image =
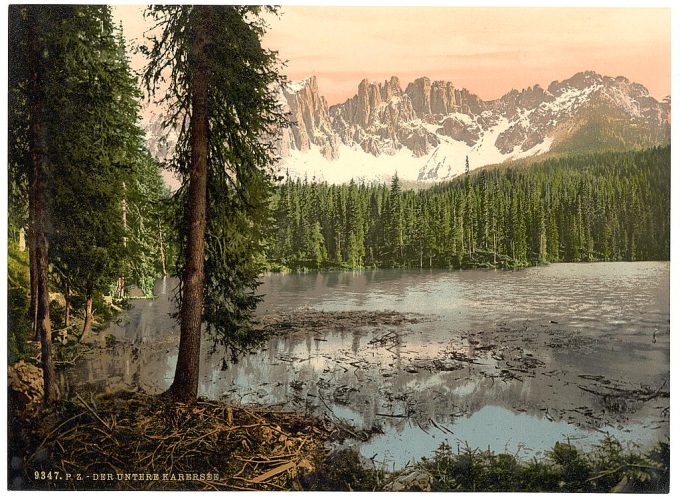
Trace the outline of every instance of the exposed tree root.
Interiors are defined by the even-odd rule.
[[[191,404],[177,404],[163,397],[128,393],[120,393],[97,398],[77,395],[72,401],[61,401],[49,415],[39,408],[24,413],[21,419],[29,438],[22,464],[25,488],[102,489],[232,489],[280,490],[300,488],[299,477],[315,468],[325,453],[324,441],[336,433],[311,416],[262,408],[243,408],[215,402],[197,401]]]

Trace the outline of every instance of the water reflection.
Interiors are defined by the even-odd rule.
[[[601,375],[639,385],[660,386],[669,375],[669,263],[620,263],[612,264],[563,264],[510,272],[488,271],[372,271],[355,273],[270,274],[264,277],[260,292],[266,295],[260,312],[310,308],[320,310],[391,310],[435,314],[436,319],[410,327],[400,327],[399,346],[389,349],[368,343],[383,327],[269,339],[264,348],[245,356],[239,363],[222,370],[222,355],[203,350],[200,395],[244,403],[276,404],[341,419],[361,428],[380,427],[384,432],[359,447],[362,453],[399,466],[432,452],[442,441],[498,451],[523,449],[543,450],[566,438],[581,444],[596,441],[605,432],[646,446],[668,434],[668,422],[661,412],[667,404],[656,401],[618,414],[603,414],[601,397],[582,391],[583,375]],[[83,361],[64,382],[67,387],[85,382],[94,389],[136,388],[158,393],[168,387],[174,371],[178,330],[172,317],[174,280],[167,277],[156,284],[156,300],[138,300],[122,320],[107,330],[118,340],[130,342]],[[460,365],[454,360],[450,367],[433,365],[454,352],[475,362]],[[507,374],[510,362],[534,360],[540,363],[519,372]],[[478,351],[472,338],[489,338],[497,348],[492,351]],[[658,329],[657,342],[652,342],[653,329]]]

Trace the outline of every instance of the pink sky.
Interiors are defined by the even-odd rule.
[[[320,91],[332,105],[353,96],[360,79],[383,80],[393,75],[400,77],[403,85],[420,76],[453,81],[456,86],[467,88],[484,99],[496,98],[513,88],[527,87],[537,83],[545,87],[552,81],[567,78],[580,71],[591,70],[610,76],[623,75],[646,86],[654,97],[662,98],[670,94],[670,52],[671,20],[670,9],[656,8],[534,8],[386,7],[303,7],[285,6],[279,19],[273,19],[264,42],[267,47],[278,50],[282,59],[287,60],[286,73],[291,81],[317,75]],[[139,6],[116,6],[113,14],[123,20],[126,38],[140,37],[144,27]]]

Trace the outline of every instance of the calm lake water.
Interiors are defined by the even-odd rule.
[[[427,322],[398,327],[375,327],[273,338],[263,347],[223,370],[221,355],[204,351],[199,395],[243,403],[275,404],[340,420],[359,428],[380,431],[367,441],[350,441],[363,455],[394,469],[432,453],[441,443],[531,455],[549,449],[559,440],[586,447],[610,433],[624,442],[647,447],[669,435],[667,396],[669,369],[669,262],[562,264],[512,271],[384,271],[266,275],[263,279],[261,312],[293,312],[305,308],[324,311],[391,310],[428,315]],[[168,387],[174,373],[178,329],[171,317],[173,280],[167,277],[156,284],[157,299],[134,301],[134,307],[106,331],[126,343],[83,359],[64,379],[65,387],[75,387],[86,381],[92,389],[135,388],[157,393]],[[643,401],[601,396],[623,389],[648,390]],[[393,347],[370,343],[386,331],[398,336]]]

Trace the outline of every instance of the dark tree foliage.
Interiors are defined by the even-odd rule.
[[[192,170],[197,166],[192,156],[202,139],[197,137],[194,114],[199,104],[201,111],[207,110],[207,187],[204,204],[206,211],[203,285],[202,318],[214,342],[230,349],[233,358],[242,348],[255,341],[247,324],[258,300],[255,291],[264,263],[263,253],[266,233],[270,221],[268,204],[271,196],[272,167],[277,158],[275,146],[278,130],[287,123],[275,91],[282,82],[275,53],[262,48],[260,40],[266,29],[261,14],[270,8],[254,6],[153,6],[146,13],[155,22],[149,47],[143,49],[151,61],[144,76],[148,92],[157,92],[161,83],[167,86],[158,101],[170,111],[166,125],[178,131],[179,137],[171,166],[181,176],[182,186],[176,194],[179,248],[177,270],[181,280],[178,297],[182,318],[187,274],[187,249],[192,245],[187,237],[197,210],[195,198],[190,198]],[[207,103],[197,103],[198,92],[207,92]]]
[[[128,68],[121,41],[116,35],[108,6],[77,6],[62,26],[68,36],[63,38],[57,65],[64,73],[65,77],[58,91],[50,99],[50,139],[54,146],[50,155],[53,168],[50,180],[50,258],[65,283],[84,294],[90,308],[94,291],[107,291],[123,267],[124,247],[124,230],[121,217],[121,204],[124,198],[124,185],[141,155],[143,134],[136,127],[137,109],[135,81]],[[91,322],[91,309],[88,309],[83,335],[87,335]]]
[[[36,338],[40,341],[43,376],[44,400],[47,405],[57,399],[58,391],[52,355],[52,332],[50,316],[48,283],[47,279],[48,263],[46,233],[49,178],[51,173],[50,150],[50,101],[53,91],[60,81],[58,61],[62,42],[67,36],[62,28],[72,12],[67,6],[32,6],[13,6],[10,10],[10,47],[13,51],[9,83],[12,88],[8,97],[15,102],[9,106],[9,134],[14,136],[9,139],[10,173],[14,180],[10,187],[24,191],[27,208],[27,220],[29,231],[29,252],[31,305],[29,310]]]
[[[29,312],[41,340],[47,400],[54,398],[54,386],[48,382],[50,372],[52,321],[49,316],[48,278],[50,290],[61,290],[66,300],[64,322],[68,325],[71,294],[87,298],[83,334],[87,333],[92,322],[92,301],[94,293],[107,293],[118,275],[126,273],[126,264],[139,264],[135,270],[150,275],[148,264],[158,264],[147,256],[157,251],[126,244],[144,235],[143,225],[124,226],[121,211],[127,197],[134,199],[134,204],[155,218],[155,213],[148,211],[150,193],[154,193],[154,204],[162,196],[162,183],[158,165],[150,159],[144,145],[144,134],[137,126],[140,91],[128,64],[121,32],[112,24],[110,7],[81,5],[17,6],[10,7],[9,141],[10,215],[11,227],[28,227],[31,305]]]
[[[155,280],[171,273],[169,261],[176,253],[173,239],[174,235],[170,224],[173,209],[170,203],[171,194],[159,171],[159,164],[145,151],[133,166],[131,176],[127,179],[124,191],[124,202],[126,210],[126,222],[124,232],[124,263],[120,273],[127,279],[126,284],[137,285],[145,295],[152,295]]]
[[[551,159],[525,167],[513,166],[482,169],[448,183],[441,184],[427,190],[402,190],[395,175],[390,187],[349,184],[339,186],[288,180],[278,187],[275,208],[277,229],[269,256],[272,264],[295,269],[325,267],[487,267],[514,267],[551,262],[668,260],[670,252],[670,147],[661,147],[636,152],[594,154]]]

